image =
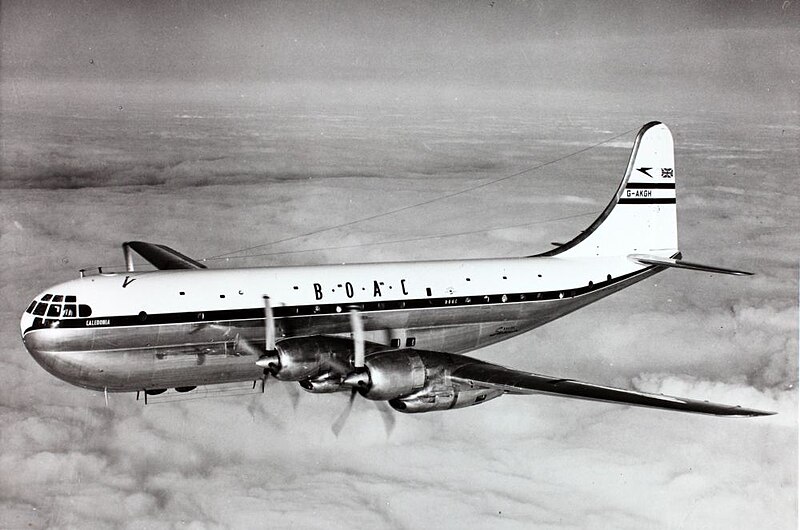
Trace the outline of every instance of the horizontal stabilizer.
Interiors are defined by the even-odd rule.
[[[640,264],[685,269],[705,272],[734,275],[754,275],[750,272],[706,265],[670,258],[638,254],[632,254],[627,257]]]
[[[179,269],[206,269],[206,266],[164,245],[138,241],[123,242],[123,248],[127,257],[128,253],[128,249],[133,250],[158,269],[166,270]]]

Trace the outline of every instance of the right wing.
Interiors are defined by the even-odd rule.
[[[467,386],[501,390],[511,394],[536,394],[540,393],[572,398],[626,404],[636,406],[674,410],[686,412],[726,416],[760,416],[776,414],[772,412],[734,406],[659,394],[655,394],[609,387],[568,379],[558,378],[519,371],[488,363],[478,362],[465,364],[454,369],[451,375],[455,381]]]

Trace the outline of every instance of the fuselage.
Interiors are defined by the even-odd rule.
[[[639,265],[624,257],[575,259],[527,258],[209,270],[175,270],[97,274],[55,285],[36,297],[21,319],[21,331],[26,348],[43,367],[61,379],[83,387],[112,391],[135,391],[259,379],[264,371],[254,363],[264,343],[264,295],[270,297],[278,338],[349,334],[349,309],[356,308],[361,312],[368,341],[390,348],[409,347],[460,354],[518,335],[569,313],[662,270],[658,267]]]

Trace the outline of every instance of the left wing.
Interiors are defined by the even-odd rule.
[[[608,387],[569,379],[558,378],[519,371],[488,363],[480,362],[462,365],[454,369],[451,374],[453,380],[473,388],[497,389],[512,394],[533,394],[542,393],[587,400],[601,401],[647,407],[723,416],[762,416],[776,413],[717,403]]]
[[[204,269],[208,267],[187,256],[165,245],[151,243],[139,241],[129,241],[122,244],[125,253],[129,271],[133,270],[129,255],[128,249],[135,251],[158,269],[163,270],[188,269]]]

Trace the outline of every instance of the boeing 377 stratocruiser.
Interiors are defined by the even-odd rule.
[[[386,401],[400,412],[423,412],[473,406],[506,394],[546,394],[689,412],[731,416],[758,416],[772,413],[741,407],[609,387],[519,371],[467,357],[464,353],[524,333],[670,268],[733,274],[749,273],[683,261],[678,249],[673,139],[667,126],[651,121],[638,132],[625,174],[611,202],[592,224],[572,240],[542,254],[515,258],[212,270],[166,246],[141,242],[125,242],[126,272],[89,275],[51,287],[35,298],[21,318],[21,333],[28,352],[50,373],[74,385],[107,392],[143,392],[152,395],[172,388],[184,393],[200,385],[265,380],[270,376],[282,381],[296,381],[310,393],[350,391],[371,400]],[[135,272],[131,252],[136,252],[160,270]]]

